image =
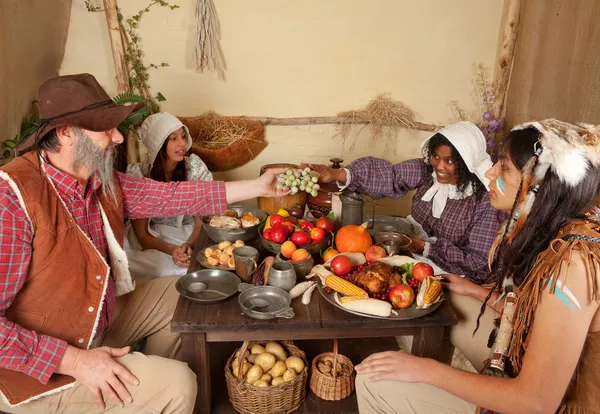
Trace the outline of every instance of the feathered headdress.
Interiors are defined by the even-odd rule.
[[[581,123],[573,124],[553,119],[525,123],[514,127],[512,131],[530,128],[535,128],[540,134],[540,138],[532,149],[534,155],[523,169],[520,189],[517,195],[516,206],[509,221],[495,242],[489,256],[491,262],[498,247],[504,240],[509,246],[520,232],[528,218],[538,192],[549,169],[553,171],[567,186],[574,187],[582,181],[590,168],[600,167],[600,126]],[[505,281],[505,288],[507,283],[510,285],[512,281]]]

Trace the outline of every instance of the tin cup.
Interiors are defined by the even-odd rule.
[[[249,246],[241,246],[243,247],[238,247],[233,250],[233,254],[235,265],[235,271],[238,276],[246,283],[250,283],[252,274],[257,267],[257,261],[259,257],[259,252],[256,248]]]
[[[394,240],[385,240],[380,243],[381,247],[385,250],[389,257],[390,256],[395,255],[399,253],[400,249],[400,246],[398,242]]]

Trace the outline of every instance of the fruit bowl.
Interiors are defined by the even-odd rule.
[[[332,238],[332,234],[328,233],[322,241],[304,245],[298,246],[298,248],[306,249],[311,255],[319,254],[325,251],[331,244]],[[263,231],[265,226],[265,222],[259,226],[259,230],[258,232],[261,243],[264,248],[270,252],[276,255],[280,253],[282,244],[267,240],[263,236]]]

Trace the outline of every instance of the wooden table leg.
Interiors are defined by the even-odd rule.
[[[197,377],[198,390],[194,412],[196,414],[211,414],[211,375],[208,343],[204,332],[196,333],[185,333],[181,335],[182,341],[182,351],[183,359],[195,373]]]
[[[410,352],[414,355],[440,360],[442,355],[443,342],[444,338],[444,327],[423,327],[413,338],[412,351]]]

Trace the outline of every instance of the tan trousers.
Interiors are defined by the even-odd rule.
[[[484,361],[489,358],[490,350],[487,346],[488,337],[493,327],[494,320],[498,315],[494,310],[487,306],[485,311],[480,320],[480,325],[478,330],[473,337],[473,333],[482,303],[472,297],[462,296],[449,292],[449,300],[459,319],[458,324],[452,327],[450,333],[452,344],[462,352],[464,356],[468,359],[479,373],[483,367]]]
[[[146,355],[139,353],[131,353],[117,360],[129,370],[141,381],[137,387],[125,384],[134,401],[121,409],[108,402],[106,410],[101,410],[95,403],[94,397],[83,384],[11,409],[0,402],[0,411],[19,414],[81,414],[110,413],[129,414],[138,413],[167,414],[192,413],[197,390],[196,377],[185,363],[168,358],[178,357],[180,353],[180,337],[171,333],[169,327],[178,299],[178,294],[175,288],[176,278],[158,278],[139,284],[133,292],[117,298],[115,311],[109,328],[106,332],[101,345],[118,348],[129,345],[139,339],[146,338]]]
[[[424,383],[407,383],[392,381],[369,382],[368,377],[374,374],[367,375],[357,375],[355,384],[359,409],[360,414],[464,414],[475,414],[476,406],[461,399],[443,390]]]

